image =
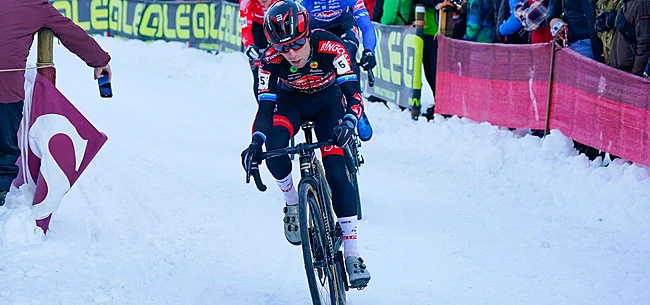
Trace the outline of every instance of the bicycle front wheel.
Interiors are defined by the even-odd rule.
[[[338,279],[340,275],[335,269],[333,255],[328,254],[330,253],[326,229],[319,207],[319,197],[314,183],[307,181],[302,181],[299,186],[299,220],[301,236],[301,243],[305,268],[311,296],[314,305],[345,305],[345,287],[341,286],[342,281]]]

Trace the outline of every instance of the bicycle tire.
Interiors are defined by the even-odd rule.
[[[304,264],[313,305],[345,305],[345,299],[340,296],[345,294],[341,290],[339,276],[334,264],[328,264],[328,253],[326,243],[327,237],[324,224],[319,205],[319,198],[317,190],[314,183],[309,181],[302,181],[299,185],[299,221],[301,233],[301,246],[303,254]],[[326,295],[322,294],[321,288],[325,288]],[[324,281],[320,281],[324,277]]]
[[[342,231],[340,225],[336,219],[332,208],[331,193],[322,164],[319,159],[314,159],[313,162],[314,177],[319,183],[321,187],[319,207],[322,217],[328,221],[327,228],[331,228],[327,238],[328,245],[332,245],[332,253],[329,254],[332,259],[331,274],[336,274],[336,280],[338,285],[337,289],[339,293],[339,304],[345,304],[347,301],[346,293],[349,289],[345,268],[345,264],[342,251],[340,251],[343,241]],[[322,203],[325,203],[325,209]]]

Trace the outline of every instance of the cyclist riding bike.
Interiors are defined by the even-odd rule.
[[[267,8],[274,0],[240,0],[239,5],[240,23],[242,31],[242,43],[245,49],[245,53],[249,59],[249,64],[254,77],[253,89],[256,100],[258,94],[257,85],[259,61],[260,54],[263,53],[268,46],[268,42],[264,34],[263,27],[263,18]]]
[[[348,51],[352,56],[352,66],[358,78],[360,75],[360,69],[356,62],[356,56],[359,46],[359,41],[358,34],[360,28],[363,35],[363,46],[364,48],[360,62],[361,67],[368,71],[372,69],[376,66],[376,59],[374,54],[376,46],[376,35],[370,19],[368,11],[365,6],[363,0],[299,0],[300,4],[310,13],[310,25],[312,29],[324,29],[341,38]],[[359,138],[363,141],[368,141],[372,136],[372,129],[366,115],[364,114],[358,126]]]
[[[310,31],[308,14],[304,7],[292,0],[279,0],[270,6],[264,20],[264,32],[271,46],[261,59],[259,71],[259,106],[253,125],[252,143],[241,154],[244,170],[258,171],[263,143],[267,151],[287,147],[290,138],[296,135],[303,121],[313,121],[315,134],[319,142],[334,139],[336,146],[327,146],[321,150],[326,176],[332,192],[332,206],[342,228],[345,263],[351,285],[356,288],[368,285],[370,275],[359,253],[357,242],[357,212],[355,191],[347,176],[343,147],[353,141],[354,130],[363,112],[363,106],[357,77],[352,68],[353,59],[347,51],[340,38],[324,30]],[[286,203],[284,209],[284,235],[292,245],[301,245],[298,218],[298,194],[291,175],[292,163],[287,155],[267,159],[267,166],[282,192]],[[250,154],[254,162],[248,170],[246,162]]]

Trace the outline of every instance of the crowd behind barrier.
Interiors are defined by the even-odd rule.
[[[629,55],[617,50],[617,44],[628,43],[609,20],[616,14],[618,6],[611,1],[601,0],[593,12],[583,12],[584,20],[575,17],[575,12],[586,9],[571,6],[560,0],[446,1],[415,0],[371,1],[374,5],[373,20],[404,25],[374,24],[378,42],[375,87],[362,86],[372,100],[387,101],[412,110],[414,120],[420,115],[421,66],[435,97],[435,105],[422,114],[431,120],[433,113],[456,115],[511,128],[557,129],[586,146],[650,166],[650,146],[646,139],[650,129],[648,114],[650,82],[629,72],[639,75],[638,63],[648,50],[640,47],[631,68]],[[241,51],[241,31],[238,20],[238,8],[235,3],[224,1],[82,0],[55,0],[54,5],[88,32],[144,40],[182,41],[193,47],[210,51]],[[569,24],[558,28],[561,48],[550,42],[552,25]],[[397,4],[399,8],[396,14],[402,18],[388,18],[378,11]],[[417,26],[416,5],[425,9],[423,28]],[[649,33],[637,33],[637,42],[645,42]],[[630,0],[644,4],[635,6],[640,10],[645,9],[647,0]]]

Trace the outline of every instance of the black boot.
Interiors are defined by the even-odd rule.
[[[3,206],[4,205],[6,196],[8,192],[6,191],[0,191],[0,206]]]

